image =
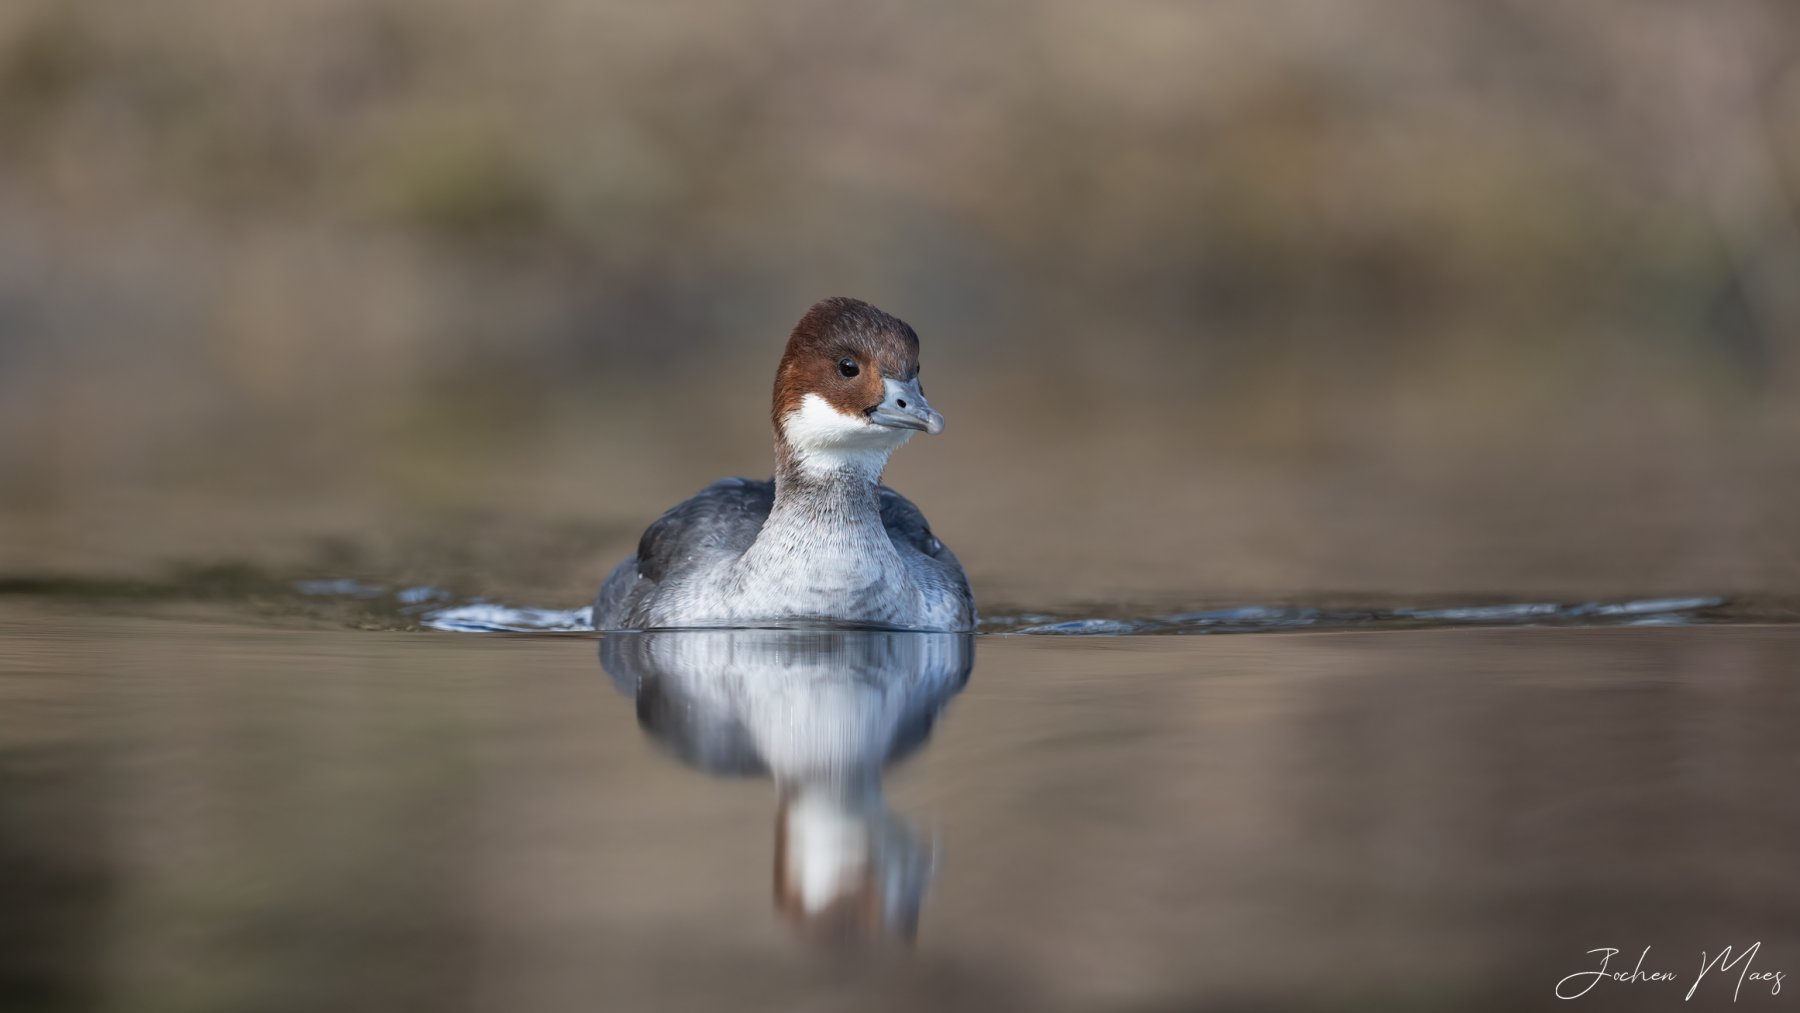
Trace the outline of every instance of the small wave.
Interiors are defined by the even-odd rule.
[[[1056,618],[1039,614],[990,617],[982,622],[983,633],[1071,636],[1269,632],[1285,630],[1401,629],[1535,625],[1680,625],[1707,620],[1710,612],[1726,605],[1724,598],[1693,596],[1576,603],[1533,602],[1461,605],[1444,607],[1330,608],[1248,606],[1127,618]]]
[[[1073,636],[1189,635],[1307,630],[1398,629],[1547,625],[1562,626],[1659,626],[1731,621],[1726,599],[1718,596],[1668,596],[1614,600],[1461,603],[1424,606],[1344,607],[1251,604],[1142,615],[1084,615],[1079,613],[1021,612],[984,616],[977,631],[983,634]],[[591,606],[569,609],[499,604],[479,599],[458,602],[444,589],[432,586],[390,588],[353,579],[297,581],[293,586],[301,595],[362,602],[387,601],[402,626],[414,623],[427,629],[466,633],[556,633],[593,631]]]
[[[585,632],[593,630],[591,606],[568,610],[507,606],[484,603],[473,603],[435,610],[422,617],[421,624],[428,628],[450,632]]]
[[[1544,625],[1568,626],[1677,625],[1715,620],[1726,599],[1719,597],[1689,596],[1612,601],[1495,603],[1429,607],[1343,608],[1251,605],[1130,617],[1085,616],[1024,613],[989,616],[982,620],[978,632],[989,634],[1072,636],[1189,635],[1307,630],[1396,629]],[[592,632],[591,608],[563,609],[513,606],[477,601],[434,608],[420,616],[419,623],[426,628],[451,632]]]

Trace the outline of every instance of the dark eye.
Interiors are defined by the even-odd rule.
[[[838,370],[842,376],[848,378],[857,376],[860,372],[860,368],[857,362],[853,358],[846,357],[838,361]]]

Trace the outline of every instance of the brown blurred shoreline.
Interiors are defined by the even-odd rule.
[[[857,294],[911,321],[924,337],[925,380],[949,431],[904,449],[889,473],[965,560],[985,601],[1027,605],[1320,594],[1792,594],[1800,568],[1800,256],[1793,196],[1800,173],[1800,22],[1790,6],[1387,2],[1120,6],[970,4],[919,10],[787,2],[751,11],[724,4],[301,2],[23,0],[0,20],[0,574],[132,579],[218,564],[441,584],[529,601],[579,602],[657,511],[721,474],[766,474],[768,381],[784,332],[814,298]]]

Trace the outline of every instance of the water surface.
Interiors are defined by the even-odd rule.
[[[114,617],[13,598],[0,619],[0,1000],[5,1009],[355,1010],[822,1009],[1508,1009],[1559,1006],[1550,990],[1596,947],[1643,948],[1690,976],[1702,950],[1761,942],[1759,968],[1800,971],[1800,818],[1791,797],[1800,766],[1800,628],[1743,626],[1461,629],[1192,637],[928,637],[912,634],[735,634],[531,637],[286,629],[224,617]],[[1581,1008],[1720,1008],[1730,991],[1714,978],[1685,1006],[1679,988],[1597,987]],[[1739,1007],[1770,1008],[1788,1000],[1746,988]]]

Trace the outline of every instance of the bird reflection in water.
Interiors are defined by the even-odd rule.
[[[608,634],[600,642],[600,661],[622,691],[635,697],[640,727],[681,761],[717,777],[772,777],[777,787],[774,876],[774,904],[804,935],[833,940],[912,939],[935,862],[935,849],[887,807],[880,784],[883,770],[915,753],[928,738],[938,714],[966,683],[973,664],[973,638],[966,634],[852,630],[762,630],[694,630]]]

